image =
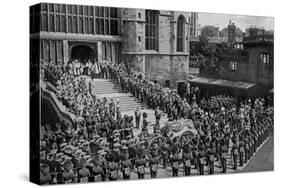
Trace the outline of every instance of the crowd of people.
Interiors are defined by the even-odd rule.
[[[244,101],[238,106],[233,98],[226,96],[218,96],[214,98],[201,100],[198,104],[195,96],[190,106],[188,101],[171,90],[162,87],[157,83],[148,81],[143,75],[128,73],[125,68],[110,61],[82,64],[78,60],[74,60],[65,65],[53,63],[42,63],[42,79],[53,84],[56,88],[57,98],[80,120],[70,124],[62,121],[52,125],[41,125],[40,148],[40,159],[41,169],[40,180],[41,184],[49,184],[83,182],[111,181],[123,179],[127,180],[131,178],[132,173],[136,173],[139,179],[144,179],[147,171],[151,178],[156,178],[159,168],[172,168],[172,176],[178,176],[182,167],[185,176],[192,176],[191,169],[195,168],[200,175],[206,174],[206,168],[208,174],[215,174],[215,163],[219,164],[222,173],[226,173],[228,168],[236,169],[246,163],[269,135],[273,127],[273,106],[268,106],[262,98]],[[135,116],[121,115],[119,103],[109,98],[98,99],[92,91],[94,86],[91,80],[97,77],[112,80],[115,84],[119,84],[124,92],[129,92],[140,101],[155,110],[154,136],[161,136],[166,141],[151,144],[145,136],[134,135],[134,129],[141,129],[142,133],[147,133],[148,125],[147,114],[136,108]],[[169,134],[161,133],[160,119],[164,113],[168,115],[169,121],[176,121],[182,119],[191,119],[198,133],[192,137],[185,136],[180,140]],[[230,167],[227,163],[228,155],[232,158]]]

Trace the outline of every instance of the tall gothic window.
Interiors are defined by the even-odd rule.
[[[183,52],[184,50],[184,44],[185,38],[184,40],[185,32],[185,25],[186,21],[184,17],[182,16],[183,15],[179,16],[177,24],[177,51],[179,52]]]
[[[145,15],[146,13],[146,18],[145,35],[145,49],[148,50],[158,50],[158,15],[158,11],[152,10],[146,10]]]

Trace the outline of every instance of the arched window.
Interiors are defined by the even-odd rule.
[[[177,51],[179,52],[183,52],[184,48],[185,34],[185,25],[186,21],[184,17],[185,16],[180,15],[182,16],[179,16],[177,23]]]

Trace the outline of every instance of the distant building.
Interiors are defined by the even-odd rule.
[[[215,27],[215,33],[213,37],[219,37],[219,27]]]
[[[228,42],[228,38],[226,37],[209,37],[208,39],[208,43],[212,43],[216,44],[227,43]]]
[[[242,99],[245,97],[256,97],[268,95],[273,91],[273,77],[274,67],[273,58],[274,60],[273,47],[274,39],[272,34],[264,34],[267,32],[256,32],[257,30],[250,29],[242,42],[235,42],[231,48],[225,48],[221,49],[219,58],[217,62],[206,66],[201,66],[199,76],[197,78],[190,80],[190,87],[199,87],[199,97],[208,97],[219,94],[224,94],[234,96],[238,99]]]
[[[250,37],[250,36],[252,37],[260,35],[262,35],[266,34],[266,30],[262,28],[254,26],[250,26],[252,27],[247,28],[245,33],[245,37]],[[271,33],[270,32],[269,30],[269,33],[270,34],[273,34]]]
[[[193,38],[197,38],[199,34],[199,18],[198,13],[194,12],[191,12],[190,19],[190,37]]]
[[[234,22],[230,22],[232,21],[230,19],[227,29],[228,32],[226,33],[228,33],[227,38],[228,36],[228,41],[229,43],[233,43],[235,41],[236,35],[236,26]]]

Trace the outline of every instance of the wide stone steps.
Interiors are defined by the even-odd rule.
[[[147,121],[151,124],[155,124],[154,110],[148,108],[146,104],[142,103],[130,93],[124,93],[121,88],[120,85],[115,84],[112,82],[108,80],[104,79],[95,79],[93,83],[93,86],[92,91],[97,97],[98,98],[103,99],[101,98],[106,97],[109,101],[111,98],[115,101],[116,101],[118,100],[122,115],[127,115],[135,117],[134,116],[134,112],[138,106],[140,108],[142,112],[146,112],[148,115]],[[167,116],[166,115],[161,118],[160,123],[161,124],[163,125],[167,120]],[[141,116],[141,123],[142,121],[143,120]]]
[[[142,109],[145,109],[147,105],[143,104],[131,95],[132,94],[127,93],[123,93],[121,88],[119,85],[115,85],[115,84],[108,80],[102,79],[95,79],[93,84],[94,86],[92,90],[92,92],[98,97],[96,98],[101,98],[106,97],[109,101],[111,98],[115,101],[119,100],[119,104],[121,111],[134,111],[138,107]]]

